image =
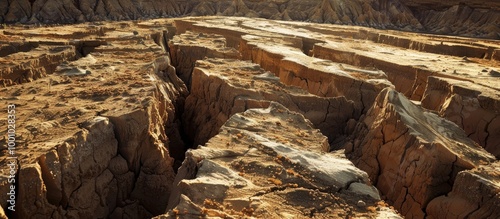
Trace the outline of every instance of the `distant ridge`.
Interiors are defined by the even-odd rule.
[[[496,39],[500,39],[500,2],[494,0],[484,1],[475,0],[471,1],[452,0],[448,1],[425,0],[421,1],[409,0],[278,0],[265,1],[245,0],[196,0],[192,1],[180,0],[2,0],[0,4],[0,23],[47,24],[64,24],[106,20],[128,20],[167,17],[216,15],[253,17],[257,17],[280,20],[289,20],[366,26],[385,29],[385,28],[424,32]]]

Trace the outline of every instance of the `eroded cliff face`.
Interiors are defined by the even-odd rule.
[[[454,5],[448,8],[440,10],[428,10],[416,12],[415,15],[420,21],[423,26],[425,26],[427,31],[439,34],[448,34],[468,36],[480,36],[495,39],[500,39],[499,30],[500,32],[499,23],[499,10],[498,3],[496,2],[490,7],[495,7],[495,9],[490,8],[485,3],[481,8],[477,8],[461,4],[459,5]]]
[[[1,69],[0,74],[3,76],[2,81],[3,85],[10,85],[16,83],[23,83],[30,82],[39,78],[46,77],[48,73],[54,72],[57,66],[62,62],[75,60],[77,58],[77,54],[73,46],[64,46],[62,45],[57,47],[49,46],[44,46],[38,47],[37,43],[32,43],[18,44],[14,42],[9,46],[4,47],[3,53],[0,57],[2,57],[9,55],[9,60],[15,60],[21,63],[12,62],[10,66]],[[0,58],[2,61],[7,62],[5,58]]]
[[[393,205],[406,217],[415,218],[422,218],[426,216],[425,211],[427,204],[439,195],[449,192],[454,183],[456,175],[459,171],[471,169],[491,162],[496,159],[466,136],[463,131],[454,124],[422,109],[412,103],[401,94],[391,89],[385,89],[379,95],[376,101],[363,120],[357,127],[353,135],[353,141],[346,146],[346,152],[350,158],[359,168],[367,172],[373,182]]]
[[[424,8],[429,7],[433,7],[436,9],[440,9],[460,4],[469,6],[471,7],[489,9],[500,9],[500,4],[498,1],[490,0],[453,0],[445,1],[427,0],[403,0],[404,4],[411,7],[419,7]]]
[[[19,195],[17,201],[21,203],[36,203],[19,209],[17,215],[22,218],[27,217],[82,217],[93,214],[99,217],[105,217],[113,211],[117,203],[113,198],[119,192],[127,192],[120,189],[119,184],[113,173],[116,169],[107,167],[116,159],[118,143],[114,136],[114,126],[106,117],[96,117],[85,125],[83,130],[78,132],[71,138],[40,157],[38,163],[32,164],[26,164],[21,161],[18,176]],[[57,209],[61,206],[65,206],[64,209]]]
[[[311,0],[306,1],[294,0],[261,1],[239,0],[226,0],[222,1],[206,0],[187,1],[173,0],[162,1],[158,0],[149,1],[141,0],[88,0],[74,1],[66,0],[62,1],[48,0],[5,0],[0,3],[0,23],[78,23],[88,21],[115,20],[123,20],[166,17],[220,15],[229,16],[256,17],[280,20],[308,21],[312,22],[368,26],[380,28],[392,28],[416,31],[424,31],[443,34],[452,34],[483,37],[497,39],[499,30],[499,4],[494,1],[417,1],[395,0],[357,0],[353,1]]]
[[[490,88],[480,87],[470,82],[457,80],[434,77],[430,77],[428,86],[427,86],[424,98],[422,101],[422,106],[437,111],[439,115],[452,121],[464,130],[468,137],[476,142],[498,158],[500,154],[498,145],[500,145],[499,139],[495,138],[500,130],[500,123],[498,107],[500,103],[498,100],[498,91]]]
[[[441,217],[440,212],[451,212],[446,217],[498,217],[498,153],[500,134],[496,128],[499,109],[499,44],[495,41],[378,30],[369,28],[245,18],[209,17],[192,17],[130,22],[108,22],[50,27],[11,27],[0,33],[0,92],[7,94],[0,101],[16,105],[18,156],[16,179],[16,216],[8,208],[8,203],[0,203],[9,217],[93,218],[98,217],[121,218],[164,218],[204,216],[281,218],[286,217],[371,217],[375,218],[424,217]],[[7,167],[8,139],[3,136],[0,140],[2,153],[0,166]],[[0,194],[7,194],[9,189],[7,168],[0,179]],[[215,10],[227,7],[221,1]],[[1,118],[7,118],[6,112],[0,111]],[[6,125],[9,121],[0,119],[0,124]]]
[[[354,117],[354,103],[343,97],[333,98],[328,98],[312,95],[297,87],[287,86],[279,82],[279,78],[262,69],[258,65],[245,61],[239,61],[216,59],[210,59],[202,61],[197,61],[193,74],[193,84],[190,95],[186,100],[185,111],[183,115],[183,121],[187,127],[186,133],[193,139],[194,146],[203,144],[218,133],[220,128],[232,115],[253,108],[265,108],[272,102],[278,102],[291,110],[302,114],[332,140],[346,134],[345,129],[348,121]]]

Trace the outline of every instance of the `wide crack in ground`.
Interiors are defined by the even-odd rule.
[[[7,95],[0,101],[16,105],[18,121],[16,157],[19,161],[16,177],[16,200],[20,203],[34,203],[29,206],[19,204],[15,214],[7,210],[10,203],[1,203],[4,210],[11,218],[50,217],[83,217],[138,218],[186,216],[249,216],[279,218],[300,215],[306,217],[330,215],[364,217],[398,216],[386,203],[394,205],[402,216],[423,217],[447,208],[445,194],[466,187],[470,181],[469,172],[480,172],[493,182],[498,180],[490,167],[500,153],[498,147],[499,132],[497,82],[491,79],[498,71],[498,60],[490,53],[500,46],[491,41],[469,45],[467,39],[448,37],[417,38],[414,34],[399,32],[387,33],[366,28],[334,26],[279,22],[259,19],[209,17],[75,25],[66,27],[44,27],[36,29],[13,28],[0,38],[9,37],[12,41],[0,44],[2,92]],[[464,209],[466,215],[480,215],[492,205],[480,203],[478,209]],[[10,184],[4,174],[0,184],[1,192],[7,194]],[[451,48],[446,55],[433,54],[443,44]],[[6,165],[8,148],[3,148],[2,164]],[[449,193],[457,200],[469,200],[458,193]],[[470,58],[463,58],[463,49],[471,49]],[[416,105],[422,106],[451,121],[445,120]],[[477,170],[480,165],[486,165],[488,172]],[[488,196],[492,189],[483,190],[481,196]],[[282,207],[282,212],[270,212],[277,206]]]

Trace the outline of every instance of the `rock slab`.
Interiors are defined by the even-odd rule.
[[[280,104],[273,102],[266,109],[251,109],[234,115],[224,124],[219,133],[203,146],[186,152],[186,159],[180,169],[175,181],[176,191],[170,198],[168,213],[157,218],[206,216],[211,217],[241,217],[250,216],[259,218],[308,217],[344,217],[348,215],[356,217],[374,217],[381,215],[399,219],[398,214],[386,207],[383,202],[377,202],[380,198],[377,190],[371,186],[366,173],[357,168],[340,153],[325,153],[326,138],[317,130],[312,128],[312,124],[301,115],[290,111]],[[298,134],[304,136],[299,139],[290,137]],[[360,201],[367,205],[357,205]],[[279,207],[279,211],[272,210]]]
[[[446,120],[415,105],[401,94],[387,87],[380,93],[375,102],[355,131],[353,142],[347,145],[346,152],[351,160],[361,169],[367,172],[371,180],[394,207],[400,210],[405,217],[423,218],[426,214],[423,210],[431,200],[450,191],[459,171],[472,169],[482,164],[493,162],[495,158],[466,136],[462,130],[452,122]]]

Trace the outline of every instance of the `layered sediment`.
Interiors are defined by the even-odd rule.
[[[10,43],[2,46],[6,55],[8,54],[8,58],[5,58],[7,55],[0,57],[1,66],[0,75],[1,79],[0,84],[7,85],[17,84],[29,82],[46,76],[48,72],[54,72],[57,66],[58,66],[64,62],[68,62],[77,59],[77,54],[74,47],[70,46],[43,46],[39,47],[36,43],[27,43],[23,45],[12,46],[16,43]]]
[[[392,86],[383,72],[362,69],[348,65],[344,65],[313,57],[306,55],[296,48],[288,46],[276,46],[271,43],[265,38],[244,36],[240,49],[243,51],[252,51],[242,55],[244,59],[249,59],[256,63],[260,64],[264,68],[275,73],[284,84],[298,86],[318,96],[333,97],[345,96],[349,100],[354,101],[356,108],[356,117],[359,117],[373,102],[378,92],[386,87]]]
[[[302,114],[332,140],[345,134],[345,128],[349,120],[354,118],[354,103],[343,97],[331,98],[316,96],[296,87],[285,85],[279,82],[279,78],[270,72],[261,69],[258,65],[246,61],[215,59],[207,59],[202,61],[197,61],[192,75],[193,80],[191,92],[187,99],[183,116],[183,121],[186,125],[186,131],[189,139],[193,139],[194,146],[203,144],[218,133],[220,128],[232,115],[253,108],[267,108],[272,101],[280,103],[289,109]]]
[[[429,77],[429,82],[422,102],[422,106],[429,109],[434,110],[441,116],[453,122],[464,130],[466,135],[498,158],[500,155],[499,139],[494,136],[499,136],[500,126],[499,112],[500,100],[500,95],[498,91],[490,88],[477,85],[468,81],[464,81],[435,77]]]

